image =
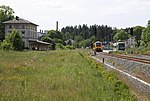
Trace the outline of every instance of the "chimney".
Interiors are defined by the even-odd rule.
[[[58,21],[56,21],[56,31],[58,31]]]
[[[16,20],[19,20],[19,18],[20,17],[16,16]]]

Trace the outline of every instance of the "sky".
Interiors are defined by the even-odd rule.
[[[148,21],[149,19],[150,21],[150,0],[0,0],[0,5],[4,5],[9,6],[15,11],[15,16],[20,16],[18,17],[23,18],[32,22],[39,25],[38,30],[49,30],[56,29],[56,21],[60,22],[59,23],[59,29],[63,28],[62,27],[79,25],[87,24],[88,26],[96,24],[99,25],[107,25],[112,27],[123,28],[131,27],[139,25],[142,26],[146,26]]]

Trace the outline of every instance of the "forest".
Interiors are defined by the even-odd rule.
[[[148,21],[147,27],[139,26],[132,27],[123,29],[118,29],[115,27],[111,27],[107,25],[93,25],[89,26],[86,24],[75,26],[67,26],[61,29],[61,31],[57,31],[53,30],[47,31],[49,32],[40,39],[47,42],[55,43],[57,45],[55,46],[59,48],[63,47],[60,45],[67,46],[65,45],[70,45],[76,48],[79,48],[84,47],[82,48],[90,47],[93,42],[98,40],[99,41],[103,42],[104,45],[108,45],[111,43],[117,42],[119,40],[123,41],[127,41],[130,37],[134,38],[135,44],[136,42],[135,47],[137,47],[137,48],[141,46],[144,47],[149,47],[150,43],[150,27],[149,25],[150,21]]]
[[[77,26],[68,26],[61,29],[61,31],[57,31],[51,30],[44,36],[40,39],[44,41],[50,42],[54,41],[57,45],[59,42],[59,44],[66,45],[72,45],[76,48],[86,47],[90,47],[93,42],[97,40],[103,41],[104,42],[108,42],[113,41],[113,37],[115,34],[117,30],[116,28],[113,28],[106,25],[95,25],[89,26],[85,24]],[[52,41],[47,41],[50,40]]]

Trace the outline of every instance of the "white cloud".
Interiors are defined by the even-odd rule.
[[[59,1],[48,1],[46,2],[39,2],[35,4],[36,6],[44,8],[59,8],[63,7],[63,3]]]
[[[83,9],[76,5],[73,5],[65,3],[62,1],[48,1],[46,2],[39,2],[35,4],[37,7],[45,8],[52,9],[58,9],[62,11],[79,11],[83,10]]]
[[[105,5],[101,7],[99,13],[100,11],[99,15],[101,16],[105,16],[118,15],[124,15],[134,13],[138,13],[136,12],[141,13],[139,12],[144,10],[146,11],[150,10],[150,2],[148,0],[143,0],[145,1],[145,2],[142,2],[142,0],[127,0],[129,1],[125,0],[114,0],[117,2],[113,4],[112,4],[107,7],[105,6],[107,5]],[[147,3],[146,1],[148,1]],[[106,9],[103,9],[104,8]]]
[[[83,8],[81,8],[75,5],[70,5],[72,6],[65,6],[61,9],[63,10],[66,11],[64,10],[69,11],[83,11]]]

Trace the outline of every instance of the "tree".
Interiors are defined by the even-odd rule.
[[[145,27],[139,26],[137,26],[133,28],[133,35],[135,38],[135,42],[138,44],[135,46],[139,47],[140,45],[142,32],[144,28]]]
[[[148,22],[148,27],[150,27],[150,19]]]
[[[0,40],[3,40],[5,36],[5,28],[3,22],[9,20],[13,19],[14,17],[13,13],[14,15],[14,10],[8,6],[3,5],[1,6],[0,7]]]
[[[55,38],[54,41],[55,39],[55,43],[59,43],[64,45],[64,41],[61,39],[59,39]]]
[[[150,47],[150,26],[147,26],[147,28],[143,30],[141,38],[142,42],[142,45],[146,47]],[[148,22],[149,25],[150,21],[150,19]]]
[[[55,50],[55,45],[56,47],[55,41],[52,39],[47,35],[44,36],[40,39],[45,42],[51,43],[52,44],[50,48],[53,50]]]
[[[51,41],[52,39],[46,35],[41,38],[42,41],[51,43]]]
[[[85,39],[83,39],[79,44],[80,49],[81,48],[84,47],[85,49]]]
[[[89,39],[84,40],[84,39],[79,43],[79,47],[84,47],[84,48],[92,46],[91,45],[91,40]]]
[[[93,37],[90,37],[91,42],[94,43],[95,39],[95,36],[91,36]]]
[[[68,45],[72,45],[71,39],[70,39],[66,41],[67,46]]]
[[[91,40],[90,39],[86,39],[85,42],[85,47],[90,47],[91,45]]]
[[[17,51],[22,51],[24,46],[22,37],[20,33],[18,31],[14,30],[10,33],[9,32],[5,39],[2,43],[1,47],[3,47],[1,48],[5,50],[6,49],[11,50],[9,49]]]
[[[71,39],[71,34],[69,32],[65,32],[63,35],[63,39],[66,40]]]
[[[74,47],[76,48],[80,48],[79,45],[79,43],[75,41],[73,44]]]
[[[82,36],[80,35],[77,36],[77,34],[74,38],[74,41],[79,42],[83,40]]]
[[[47,34],[50,38],[55,39],[53,38],[62,39],[62,36],[60,32],[59,31],[51,30],[50,31],[49,30]]]
[[[4,40],[1,44],[1,48],[4,50],[13,50],[12,43],[8,42],[6,41],[8,40]]]
[[[115,41],[122,40],[127,40],[129,36],[128,37],[128,33],[123,30],[118,30],[118,31],[113,38]]]

